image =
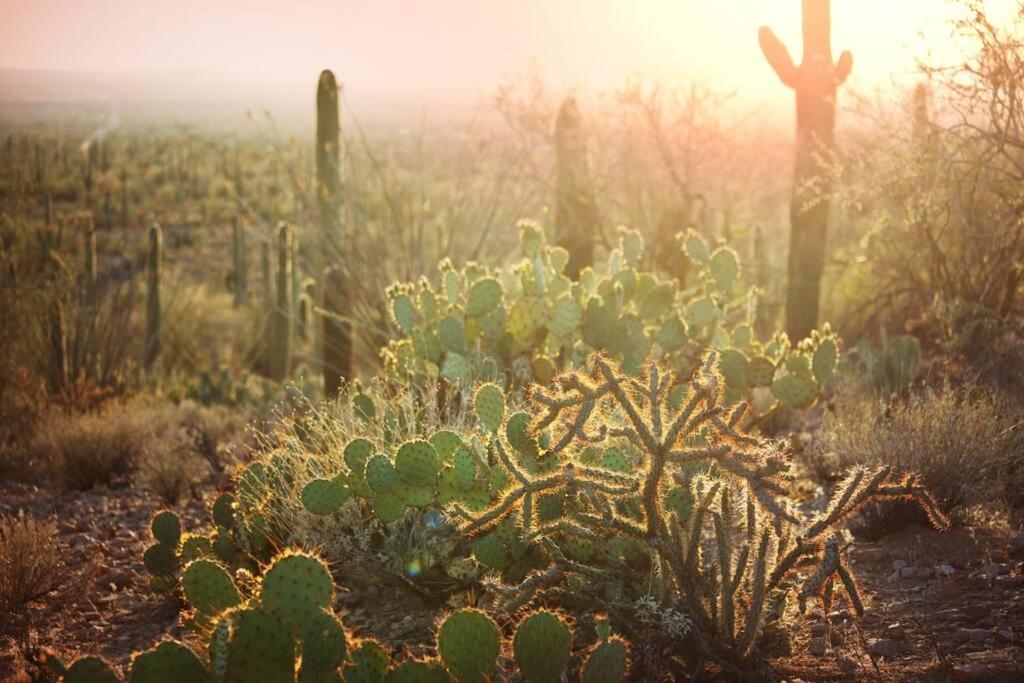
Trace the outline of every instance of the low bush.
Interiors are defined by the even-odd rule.
[[[48,593],[59,585],[61,561],[56,539],[56,525],[52,522],[44,522],[33,519],[0,516],[0,615],[8,614],[27,603]]]

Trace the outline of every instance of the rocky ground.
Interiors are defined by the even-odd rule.
[[[777,675],[788,680],[950,680],[963,681],[1024,680],[1024,535],[1013,537],[960,528],[944,534],[916,526],[872,543],[858,543],[850,555],[868,605],[865,617],[857,622],[843,609],[825,615],[816,610],[798,618],[797,630],[783,646],[769,645]],[[65,552],[61,587],[18,614],[0,615],[0,680],[28,680],[31,670],[22,653],[36,645],[50,646],[66,656],[96,651],[123,667],[133,652],[166,636],[188,639],[175,601],[152,593],[140,557],[149,540],[148,521],[158,506],[149,495],[126,489],[85,493],[66,493],[11,483],[0,488],[0,512],[18,512],[57,520],[61,545]],[[397,649],[419,650],[436,615],[436,607],[427,604],[412,590],[372,569],[354,565],[337,569],[339,584],[338,604],[347,624],[362,634],[377,637]],[[206,520],[206,501],[215,491],[196,492],[179,510],[188,528],[200,527]]]

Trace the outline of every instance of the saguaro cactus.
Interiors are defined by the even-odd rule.
[[[245,246],[245,235],[243,226],[240,218],[236,216],[233,225],[233,259],[234,281],[234,307],[238,308],[245,304],[247,293],[247,262]]]
[[[278,229],[278,263],[276,289],[276,303],[272,318],[272,340],[270,358],[270,376],[277,381],[283,381],[289,374],[290,349],[292,328],[291,291],[291,234],[287,223],[281,223]]]
[[[337,237],[336,233],[340,230],[340,205],[341,185],[340,162],[340,134],[338,95],[338,86],[334,74],[329,70],[323,70],[319,76],[316,96],[317,110],[316,139],[317,193],[319,216],[324,239],[329,242]]]
[[[569,261],[566,268],[566,275],[572,279],[576,279],[581,269],[593,264],[595,235],[599,228],[596,206],[590,181],[586,137],[576,99],[570,96],[565,99],[557,116],[555,128],[555,138],[557,170],[555,219],[558,244],[569,252]]]
[[[323,309],[321,339],[322,348],[321,353],[325,395],[330,398],[336,397],[340,390],[342,379],[349,380],[353,378],[353,350],[351,326],[346,317],[346,306],[348,298],[346,291],[346,274],[341,266],[335,265],[325,269],[321,280],[322,304]]]
[[[96,300],[97,284],[97,246],[95,230],[93,222],[90,216],[86,223],[86,228],[84,250],[84,286],[85,302],[86,306],[90,307],[94,305]]]
[[[786,328],[791,339],[807,337],[818,322],[821,277],[823,272],[831,187],[828,171],[823,162],[834,144],[835,98],[837,88],[849,75],[852,65],[852,55],[845,50],[834,64],[832,57],[830,26],[830,0],[802,0],[803,60],[797,67],[784,44],[766,26],[759,30],[759,42],[766,59],[783,83],[795,91],[797,106],[797,137],[793,192],[791,206],[791,239],[788,263],[788,279],[786,303]]]
[[[272,246],[270,240],[266,239],[262,242],[261,249],[261,267],[263,291],[263,297],[265,309],[269,311],[273,309],[274,302],[273,283],[273,279],[271,265],[272,253]]]
[[[149,238],[149,249],[147,263],[147,275],[148,285],[147,290],[146,329],[144,345],[144,366],[148,369],[152,369],[160,354],[162,345],[161,334],[161,300],[160,291],[161,285],[162,231],[159,225],[155,223],[150,227]]]

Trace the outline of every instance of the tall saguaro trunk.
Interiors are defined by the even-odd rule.
[[[568,251],[569,259],[566,269],[566,275],[574,280],[582,269],[593,264],[595,238],[599,229],[596,205],[590,179],[586,136],[578,106],[573,96],[565,99],[558,112],[555,128],[555,141],[557,170],[555,220],[557,237],[557,243]]]
[[[272,317],[272,340],[270,358],[270,377],[276,381],[282,382],[288,377],[290,365],[292,325],[291,288],[292,248],[292,239],[290,229],[286,223],[281,223],[278,229],[278,261],[276,289],[276,303]]]
[[[339,89],[334,74],[329,70],[323,70],[319,77],[316,96],[317,108],[316,137],[317,191],[321,238],[325,253],[330,260],[324,270],[321,284],[323,307],[331,316],[346,317],[351,314],[344,267],[340,262],[345,252],[346,242],[341,219],[341,144],[338,93]],[[338,318],[323,316],[321,339],[321,362],[326,397],[332,398],[337,395],[343,380],[347,381],[353,378],[351,325],[339,322]]]
[[[797,67],[784,44],[766,26],[759,30],[759,42],[765,57],[782,82],[795,91],[797,108],[796,156],[791,211],[791,230],[786,303],[786,329],[791,339],[803,339],[818,323],[821,281],[825,259],[825,249],[830,207],[831,184],[825,163],[834,144],[835,100],[837,88],[848,76],[852,67],[852,55],[845,50],[833,64],[830,29],[830,0],[802,0],[803,22],[803,59]]]
[[[149,370],[153,369],[160,355],[162,347],[161,302],[161,291],[162,249],[163,244],[161,227],[157,224],[153,224],[150,229],[149,236],[149,249],[147,263],[147,281],[146,328],[144,346],[144,365]]]

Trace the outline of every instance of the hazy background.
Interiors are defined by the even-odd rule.
[[[259,0],[3,0],[0,4],[0,114],[12,119],[25,111],[25,104],[81,102],[114,103],[125,120],[144,115],[174,120],[233,125],[249,110],[271,109],[284,125],[311,126],[309,103],[319,69],[332,67],[345,85],[349,103],[364,119],[403,125],[426,115],[434,121],[463,117],[473,105],[489,97],[497,83],[518,76],[534,62],[545,79],[556,87],[600,90],[616,87],[631,73],[682,74],[768,110],[791,111],[791,98],[764,62],[755,39],[758,26],[771,25],[800,60],[800,0],[521,0],[511,3],[488,0],[297,0],[290,2]],[[908,81],[916,59],[934,45],[953,50],[946,21],[952,10],[944,0],[836,0],[833,4],[834,53],[850,48],[855,58],[850,87],[864,91]],[[1009,0],[988,0],[997,11],[1009,11]]]

